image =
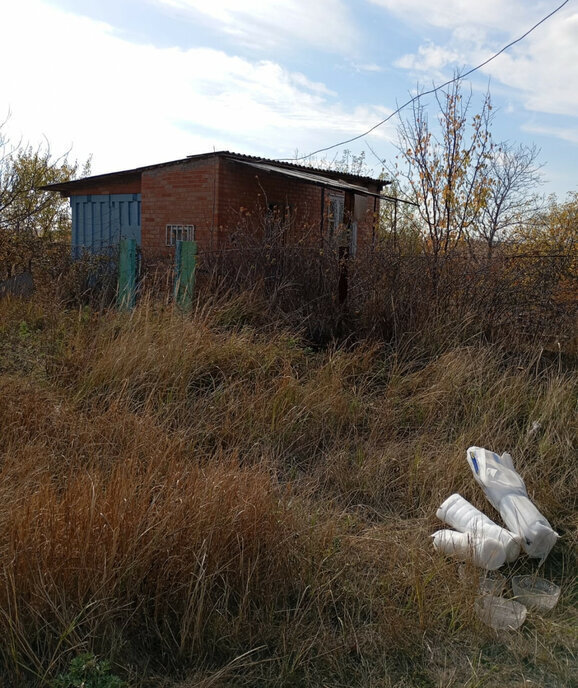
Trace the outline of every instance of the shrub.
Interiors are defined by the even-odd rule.
[[[106,660],[97,660],[91,653],[86,653],[73,658],[70,663],[69,669],[66,673],[62,673],[55,679],[51,683],[51,688],[123,688],[126,684],[118,677],[111,673],[111,668],[110,663]]]

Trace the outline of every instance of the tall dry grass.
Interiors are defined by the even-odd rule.
[[[257,311],[247,303],[231,312],[232,321],[262,325],[275,319],[302,333],[313,346],[328,346],[334,339],[356,341],[375,339],[411,349],[415,357],[418,344],[426,356],[438,353],[455,344],[483,340],[490,343],[507,343],[511,348],[532,351],[536,346],[576,354],[577,341],[575,323],[578,315],[576,257],[570,250],[564,255],[534,255],[535,251],[525,254],[523,245],[516,245],[515,251],[502,246],[489,258],[465,247],[450,253],[433,256],[420,244],[382,240],[374,247],[360,247],[355,258],[344,261],[334,247],[256,245],[215,253],[201,254],[199,281],[213,293],[235,287],[241,295],[251,291],[260,303]],[[347,283],[347,299],[342,303],[344,275]]]
[[[446,331],[431,349],[410,338],[395,345],[361,340],[312,349],[306,328],[295,330],[281,317],[266,317],[264,296],[254,290],[221,298],[201,297],[194,313],[186,317],[154,299],[145,300],[130,314],[14,300],[0,301],[0,457],[0,674],[8,684],[46,685],[78,652],[90,650],[113,659],[116,670],[136,685],[337,685],[382,686],[519,685],[522,679],[549,686],[566,686],[578,678],[571,657],[575,651],[576,507],[578,472],[575,468],[577,376],[561,359],[548,360],[540,350],[522,353]],[[562,536],[545,567],[545,574],[563,586],[562,601],[550,617],[531,616],[521,631],[496,638],[473,615],[473,572],[460,579],[456,565],[432,552],[428,534],[438,527],[433,515],[441,500],[456,490],[493,516],[472,479],[464,455],[470,443],[512,453],[533,498]],[[522,558],[509,572],[530,570],[533,564]]]

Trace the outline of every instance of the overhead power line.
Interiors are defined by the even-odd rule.
[[[320,153],[328,151],[353,142],[366,136],[378,128],[386,123],[407,106],[424,96],[432,94],[443,88],[455,82],[468,76],[482,68],[510,48],[523,40],[530,34],[565,6],[571,0],[565,0],[551,12],[545,16],[522,35],[509,43],[486,60],[462,74],[457,74],[456,76],[440,85],[419,93],[403,104],[385,118],[377,123],[367,130],[362,133],[340,142],[329,146],[318,149],[306,155],[294,158],[279,158],[280,161],[295,161],[304,160]]]

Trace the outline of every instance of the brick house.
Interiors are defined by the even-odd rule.
[[[44,186],[45,190],[56,191],[70,198],[72,213],[72,251],[107,252],[116,246],[121,237],[135,238],[146,258],[160,258],[172,255],[177,240],[196,240],[200,253],[231,248],[243,241],[270,241],[282,245],[303,244],[317,246],[333,245],[354,254],[358,246],[369,245],[375,240],[376,224],[379,215],[381,190],[391,182],[334,171],[315,169],[294,164],[227,152],[211,152],[173,161]]]

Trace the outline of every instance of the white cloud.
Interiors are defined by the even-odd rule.
[[[267,49],[299,43],[303,43],[323,51],[348,55],[353,54],[359,39],[359,33],[355,26],[354,17],[343,0],[315,0],[308,2],[299,0],[148,0],[158,5],[178,11],[180,16],[190,21],[199,21],[200,17],[210,21],[212,29],[217,29],[256,49]]]
[[[294,150],[309,151],[359,133],[387,115],[385,109],[364,104],[347,110],[324,84],[312,81],[302,74],[288,71],[273,61],[251,61],[206,48],[185,50],[132,44],[119,37],[108,25],[54,9],[38,0],[27,0],[12,4],[0,27],[0,64],[12,66],[4,71],[0,100],[0,114],[10,108],[13,114],[9,127],[14,136],[34,141],[45,135],[57,153],[73,145],[73,155],[83,158],[94,153],[94,173],[147,164],[215,149],[228,149],[274,157],[291,155]],[[389,136],[387,128],[375,133],[383,139]]]
[[[459,66],[463,59],[457,51],[430,43],[419,46],[418,54],[407,54],[396,60],[395,65],[404,69],[426,73],[432,76],[439,75],[441,71],[449,65],[454,65]]]
[[[554,137],[567,141],[574,144],[578,144],[578,127],[550,126],[546,126],[529,123],[523,126],[523,129],[528,132],[545,136]]]
[[[377,73],[385,71],[383,67],[375,63],[370,62],[368,63],[360,63],[362,64],[354,63],[352,65],[353,69],[359,72],[368,72]]]
[[[400,56],[395,65],[407,69],[423,81],[440,80],[442,69],[448,77],[449,68],[473,67],[490,57],[510,41],[516,39],[554,9],[550,3],[542,2],[527,3],[516,0],[506,3],[501,0],[451,0],[433,3],[429,0],[370,0],[414,27],[418,25],[435,28],[437,37],[447,36],[444,41],[428,41],[419,46],[417,52]],[[570,4],[546,21],[528,36],[484,67],[480,73],[491,77],[493,83],[509,88],[509,98],[518,100],[527,111],[575,116],[578,111],[578,91],[573,87],[578,81],[578,15]]]
[[[578,91],[573,87],[578,81],[578,13],[566,14],[557,18],[553,18],[525,41],[510,52],[502,54],[485,70],[504,83],[521,91],[526,109],[542,112],[575,116],[578,110]]]
[[[524,20],[527,13],[524,9],[528,5],[519,0],[515,0],[505,3],[501,0],[446,0],[434,2],[430,0],[370,0],[373,4],[381,6],[402,20],[415,26],[426,25],[448,29],[455,29],[460,27],[473,26],[480,28],[509,30],[514,27],[520,27],[520,22]],[[539,3],[533,2],[533,10],[539,15],[544,7],[548,8],[548,3]]]

